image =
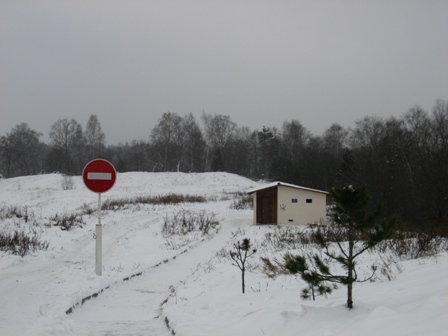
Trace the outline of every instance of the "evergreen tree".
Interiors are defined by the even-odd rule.
[[[88,151],[87,156],[90,161],[100,156],[101,152],[104,151],[105,143],[105,135],[102,131],[101,126],[96,115],[90,115],[89,119],[87,123],[85,133],[84,133],[87,149]]]
[[[234,261],[236,266],[241,270],[242,274],[242,293],[245,294],[245,278],[246,264],[247,258],[251,257],[251,256],[257,252],[256,248],[251,251],[252,246],[248,238],[244,238],[241,244],[238,240],[238,244],[234,244],[235,251],[230,251],[230,258]]]
[[[328,263],[317,254],[312,257],[285,255],[285,267],[293,274],[298,273],[311,289],[317,288],[321,294],[327,294],[331,292],[330,283],[338,283],[347,286],[347,308],[353,308],[353,283],[358,282],[363,282],[372,278],[377,268],[373,264],[371,275],[363,279],[358,278],[355,259],[364,252],[372,248],[382,241],[389,238],[393,235],[397,217],[384,218],[382,206],[378,205],[375,211],[369,213],[368,208],[370,197],[365,186],[356,186],[348,185],[339,189],[332,189],[331,194],[336,202],[332,217],[333,223],[332,228],[326,232],[318,231],[314,234],[314,238],[319,244],[328,260],[336,261],[346,270],[346,274],[340,275],[332,274]],[[302,292],[302,297],[308,298],[306,292]],[[307,259],[311,262],[312,267],[308,264]]]

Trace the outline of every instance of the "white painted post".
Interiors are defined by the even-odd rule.
[[[101,193],[98,193],[98,223],[96,226],[96,264],[95,268],[97,276],[98,275],[102,275],[102,234],[101,213]]]

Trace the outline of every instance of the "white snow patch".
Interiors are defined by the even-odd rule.
[[[0,335],[170,335],[164,320],[180,335],[365,335],[441,335],[446,333],[446,313],[448,309],[448,254],[442,254],[436,258],[402,262],[403,273],[397,273],[393,281],[386,280],[356,284],[354,290],[355,307],[351,311],[345,308],[345,290],[342,286],[326,299],[318,297],[316,301],[301,301],[300,293],[305,284],[297,277],[285,275],[270,279],[255,267],[264,251],[258,248],[258,252],[248,260],[249,270],[246,274],[246,294],[241,294],[241,271],[225,256],[237,240],[248,236],[256,249],[270,228],[251,226],[252,210],[237,211],[229,209],[232,193],[258,187],[262,184],[232,174],[218,173],[191,174],[173,173],[119,173],[114,188],[103,195],[103,200],[173,193],[199,195],[215,200],[204,203],[163,206],[141,206],[130,209],[103,212],[103,276],[95,275],[95,241],[93,237],[97,214],[83,216],[86,225],[67,231],[41,225],[52,215],[78,211],[84,204],[95,208],[98,196],[86,189],[80,176],[74,177],[74,190],[61,190],[62,175],[54,174],[0,180],[0,207],[24,206],[37,222],[27,223],[15,218],[0,219],[0,230],[10,230],[16,226],[27,226],[38,231],[42,239],[50,241],[49,250],[35,252],[23,258],[0,251]],[[201,236],[185,237],[169,244],[160,231],[164,216],[183,208],[215,212],[221,224],[219,233],[204,242]],[[65,312],[82,299],[109,286],[107,290],[77,308],[68,316]],[[125,282],[121,279],[139,272],[144,274]],[[171,248],[184,243],[189,250]],[[365,258],[366,268],[372,260]]]

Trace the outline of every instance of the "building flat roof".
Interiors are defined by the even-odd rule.
[[[284,186],[299,189],[304,190],[321,193],[328,194],[330,194],[328,192],[315,189],[308,188],[291,184],[287,183],[281,182],[276,181],[268,184],[264,186],[250,189],[246,192],[249,194],[251,194],[260,190],[261,190],[278,186]]]

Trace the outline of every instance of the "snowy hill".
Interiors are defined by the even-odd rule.
[[[220,196],[239,191],[244,191],[259,184],[246,178],[234,174],[222,173],[159,173],[132,172],[128,173],[119,173],[114,187],[104,195],[104,199],[123,197],[131,197],[141,195],[156,195],[172,193],[201,195],[206,196]],[[81,175],[73,177],[73,190],[62,190],[62,176],[58,174],[47,174],[49,175],[27,176],[0,180],[0,204],[11,205],[21,204],[47,210],[52,203],[54,210],[67,211],[74,210],[85,202],[90,203],[96,202],[97,197],[84,186]]]
[[[219,173],[188,174],[178,173],[135,173],[119,173],[114,188],[103,195],[103,201],[140,196],[154,196],[172,193],[204,196],[207,202],[160,205],[148,204],[135,204],[103,212],[103,276],[95,275],[95,248],[94,229],[97,214],[85,212],[96,207],[97,196],[85,188],[80,177],[73,177],[73,190],[63,190],[61,186],[63,176],[55,174],[0,180],[0,232],[19,230],[31,232],[50,244],[48,249],[34,252],[23,257],[0,251],[0,335],[171,335],[172,331],[179,335],[395,335],[443,335],[447,327],[445,315],[448,310],[448,257],[445,252],[437,257],[394,263],[391,281],[384,277],[355,286],[355,308],[349,312],[344,306],[344,288],[337,289],[328,299],[320,298],[313,302],[300,300],[300,291],[304,284],[293,276],[282,275],[274,279],[267,277],[259,267],[259,256],[280,256],[279,252],[265,247],[266,234],[276,229],[268,226],[256,227],[252,225],[252,210],[230,210],[234,194],[261,185],[256,182],[233,174]],[[207,234],[197,232],[176,236],[162,234],[164,220],[180,211],[190,214],[214,214],[219,222],[219,227]],[[252,259],[247,277],[247,294],[241,294],[240,273],[226,255],[236,241],[248,236],[259,251]],[[79,215],[80,224],[66,231],[54,225],[53,217],[70,213]],[[367,255],[363,261],[369,264],[377,256]],[[18,214],[10,215],[13,207]]]

